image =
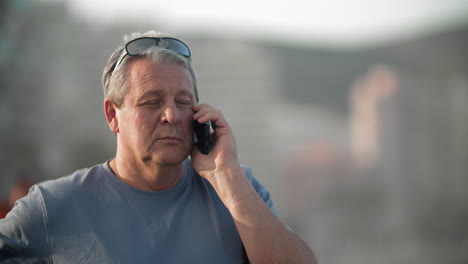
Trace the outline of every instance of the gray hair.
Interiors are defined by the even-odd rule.
[[[129,84],[127,81],[128,74],[127,70],[130,61],[140,58],[140,56],[125,56],[115,70],[116,64],[120,57],[124,55],[125,51],[125,47],[121,46],[113,52],[107,64],[104,69],[102,77],[102,82],[104,94],[104,97],[107,98],[118,107],[122,105],[124,97],[128,90]],[[149,58],[155,63],[180,64],[186,67],[190,73],[193,80],[195,96],[197,103],[199,99],[197,84],[197,76],[192,66],[191,59],[180,55],[174,51],[158,47],[154,47],[146,51],[142,56]],[[125,43],[140,37],[170,37],[170,36],[159,32],[151,31],[143,33],[134,33],[124,36]]]

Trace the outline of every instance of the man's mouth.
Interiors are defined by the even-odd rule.
[[[182,139],[178,138],[180,137],[170,136],[163,136],[165,137],[161,137],[157,140],[160,141],[168,143],[171,143],[182,142]]]

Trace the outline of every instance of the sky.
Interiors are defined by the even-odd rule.
[[[343,0],[339,1],[335,0],[238,0],[234,1],[194,0],[137,0],[127,1],[105,0],[62,0],[68,3],[70,13],[75,17],[86,21],[105,25],[118,22],[139,21],[161,24],[168,29],[177,31],[208,32],[227,35],[237,35],[256,38],[275,39],[279,41],[291,41],[300,43],[321,42],[325,44],[350,45],[385,42],[392,39],[408,37],[456,24],[468,20],[468,0]]]

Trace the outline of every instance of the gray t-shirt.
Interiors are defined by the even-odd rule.
[[[32,187],[28,195],[17,202],[14,208],[5,219],[0,220],[0,261],[7,263],[244,263],[248,262],[243,245],[231,215],[207,180],[201,177],[192,169],[190,160],[185,160],[184,165],[184,177],[175,187],[168,190],[153,192],[144,191],[131,187],[117,178],[110,169],[107,162],[88,169],[79,170],[68,176],[38,184]],[[249,168],[243,168],[251,183],[259,195],[277,216],[268,191],[253,177]]]

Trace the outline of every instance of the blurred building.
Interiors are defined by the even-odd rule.
[[[310,133],[309,143],[303,143],[296,153],[303,159],[293,155],[290,164],[297,169],[284,174],[286,184],[290,183],[289,199],[284,199],[287,216],[299,223],[300,230],[307,234],[307,240],[325,259],[334,263],[374,263],[378,259],[378,263],[464,263],[467,258],[467,230],[462,223],[467,219],[466,201],[468,148],[467,144],[468,126],[468,70],[467,59],[468,30],[466,26],[451,30],[421,38],[394,43],[384,47],[346,52],[295,50],[289,52],[296,55],[302,53],[306,58],[296,59],[300,64],[295,67],[291,61],[288,69],[297,85],[282,87],[298,88],[289,92],[289,99],[299,102],[309,99],[310,108],[322,105],[330,111],[347,113],[349,123],[348,138],[343,143],[333,133],[316,143],[316,138]],[[329,89],[297,89],[305,84],[318,84]],[[307,62],[313,67],[328,69],[315,74],[313,70],[308,73]],[[348,85],[331,85],[342,81]],[[387,256],[389,260],[381,260],[380,256]]]

